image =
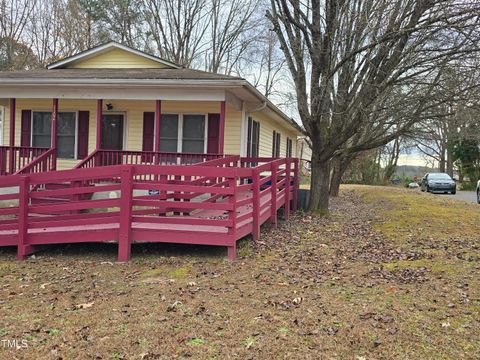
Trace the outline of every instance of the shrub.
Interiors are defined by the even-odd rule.
[[[409,184],[413,182],[415,182],[412,177],[405,177],[402,179],[402,183],[404,187],[408,188]]]
[[[467,191],[475,191],[476,189],[476,184],[475,182],[463,181],[460,186],[460,190]]]

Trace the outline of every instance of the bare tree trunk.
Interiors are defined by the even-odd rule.
[[[322,160],[317,152],[312,153],[312,171],[309,203],[308,210],[324,214],[328,214],[329,198],[329,191],[330,169],[330,160]]]
[[[446,146],[442,143],[441,149],[440,152],[439,171],[443,173],[447,172],[446,171]]]
[[[340,164],[336,164],[338,165],[334,166],[331,179],[329,192],[331,197],[336,197],[339,195],[339,191],[343,174],[343,172]]]
[[[330,182],[330,187],[329,192],[330,196],[335,197],[339,196],[339,191],[343,176],[354,157],[351,156],[347,157],[338,157],[333,160],[332,165],[333,169],[332,170],[332,174]]]
[[[447,151],[447,158],[446,165],[447,163],[446,170],[447,174],[452,177],[453,177],[453,160],[452,155],[450,151]]]

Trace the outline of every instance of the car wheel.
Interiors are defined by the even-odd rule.
[[[457,194],[456,193],[456,190],[454,190],[450,193],[453,195]],[[478,199],[478,194],[477,196],[477,201]]]
[[[429,193],[430,191],[429,187],[427,185],[426,187],[426,192]]]
[[[477,203],[480,204],[480,190],[477,190]]]

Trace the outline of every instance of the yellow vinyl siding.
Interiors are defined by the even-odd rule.
[[[295,157],[296,155],[296,141],[297,133],[294,131],[289,129],[285,126],[281,125],[263,113],[255,113],[250,115],[252,118],[260,123],[260,132],[259,157],[272,157],[273,137],[273,131],[280,133],[280,157],[285,157],[286,153],[286,142],[287,137],[292,138],[292,156]]]
[[[79,60],[66,67],[70,68],[165,68],[168,66],[152,60],[129,52],[124,50],[115,48],[109,51],[91,57],[86,59]]]
[[[111,100],[105,99],[104,104],[112,104],[113,111],[104,111],[105,114],[112,113],[125,113],[124,150],[142,151],[143,129],[143,112],[155,112],[155,101],[125,100]],[[65,100],[59,99],[59,111],[89,111],[88,153],[92,152],[95,148],[96,140],[96,100]],[[225,140],[224,153],[229,154],[240,154],[240,142],[241,112],[227,105],[226,109],[225,132]],[[220,113],[220,102],[168,101],[162,101],[162,113],[186,113],[197,114]],[[16,110],[15,145],[20,146],[21,130],[21,112],[23,108],[34,111],[52,111],[52,100],[42,99],[17,99]],[[70,169],[80,160],[58,159],[58,169]],[[4,144],[8,146],[9,123],[7,119],[4,124]],[[9,110],[7,106],[4,118],[9,119]]]

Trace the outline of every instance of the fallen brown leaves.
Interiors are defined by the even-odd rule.
[[[0,339],[26,339],[29,348],[18,350],[0,348],[0,358],[151,359],[191,358],[234,359],[332,358],[352,359],[417,358],[479,358],[480,293],[478,280],[479,262],[479,242],[455,236],[456,221],[446,225],[445,237],[432,237],[427,231],[418,237],[418,229],[409,237],[409,227],[400,228],[401,240],[374,229],[387,218],[396,205],[403,206],[404,192],[398,200],[394,189],[361,188],[343,190],[341,197],[334,200],[330,217],[321,217],[299,214],[276,229],[263,229],[260,242],[240,244],[241,259],[234,263],[225,262],[223,249],[165,245],[135,245],[132,261],[125,265],[114,264],[115,246],[80,245],[50,248],[23,263],[15,263],[13,251],[0,250]],[[367,200],[374,193],[376,202]]]

